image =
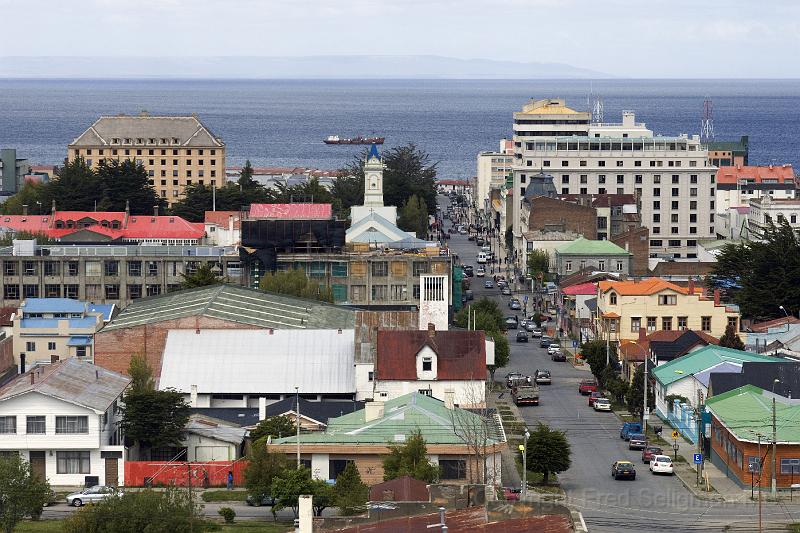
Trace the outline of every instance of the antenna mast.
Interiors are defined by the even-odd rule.
[[[594,94],[592,85],[590,85],[590,91],[587,97],[587,106],[591,115],[591,120],[593,124],[599,124],[603,123],[603,99],[598,95]]]
[[[711,99],[707,98],[704,101],[704,110],[700,134],[701,142],[706,143],[710,142],[714,140],[713,108],[713,104]]]

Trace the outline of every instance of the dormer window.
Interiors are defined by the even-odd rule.
[[[423,357],[422,362],[422,370],[427,372],[432,371],[432,358],[430,357]]]
[[[610,305],[617,305],[617,295],[615,292],[611,292],[610,295]]]

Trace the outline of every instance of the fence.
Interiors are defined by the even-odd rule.
[[[225,487],[227,483],[227,475],[229,471],[233,472],[234,486],[244,486],[244,471],[247,466],[247,461],[239,460],[237,461],[192,462],[125,461],[124,472],[125,486],[139,487],[146,486],[187,486],[187,480],[191,474],[192,486],[199,487]]]
[[[688,440],[693,444],[697,442],[697,429],[698,421],[693,407],[689,404],[681,403],[679,399],[675,399],[671,410],[666,413],[666,417],[669,424],[676,429]]]

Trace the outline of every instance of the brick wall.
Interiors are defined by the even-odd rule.
[[[95,352],[95,364],[120,373],[126,374],[132,354],[143,354],[151,366],[156,377],[160,376],[162,357],[168,331],[174,329],[260,329],[255,326],[247,325],[210,317],[198,316],[192,316],[127,328],[99,332],[94,336]]]
[[[649,254],[649,230],[645,227],[641,227],[636,229],[618,234],[610,238],[610,241],[633,254],[631,274],[637,277],[646,276],[649,270],[648,266]]]
[[[570,231],[578,233],[591,240],[597,239],[597,212],[594,208],[547,197],[536,197],[531,200],[530,214],[528,224],[528,231],[543,231],[547,230],[558,231]]]
[[[0,341],[0,374],[1,374],[10,368],[14,366],[13,349],[13,337],[9,336]]]

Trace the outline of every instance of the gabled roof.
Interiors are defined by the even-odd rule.
[[[741,364],[748,361],[779,362],[778,358],[717,346],[710,345],[656,367],[652,372],[655,379],[661,384],[666,386],[716,365],[725,361]]]
[[[366,422],[366,410],[360,410],[350,414],[330,419],[325,432],[317,432],[299,435],[301,443],[313,443],[337,445],[342,444],[354,445],[361,444],[393,444],[405,442],[406,437],[419,429],[427,445],[448,444],[464,445],[464,441],[454,430],[454,416],[458,420],[464,420],[467,425],[472,424],[479,425],[483,423],[479,415],[460,408],[448,409],[442,401],[416,392],[384,402],[384,415],[372,421]],[[296,436],[276,440],[274,444],[291,444],[296,442]],[[488,446],[502,441],[498,435],[487,439]]]
[[[224,143],[216,137],[194,116],[151,116],[147,115],[133,116],[118,115],[120,116],[102,116],[83,133],[72,142],[69,146],[82,146],[111,145],[114,138],[119,139],[118,147],[171,147],[176,146],[171,144],[160,144],[161,138],[167,138],[171,142],[173,138],[178,139],[178,146],[198,146],[223,147]],[[143,144],[133,144],[139,137],[143,140]],[[155,138],[157,144],[144,144]],[[131,144],[122,144],[125,139],[131,139]]]
[[[233,216],[234,229],[240,229],[242,214],[240,211],[205,211],[204,218],[204,223],[214,225],[225,228],[229,228],[229,217]]]
[[[754,322],[749,327],[749,331],[756,333],[768,333],[770,329],[782,327],[788,329],[787,324],[795,324],[800,323],[800,319],[791,315],[788,317],[784,316],[782,317],[760,322]]]
[[[369,159],[374,157],[380,160],[381,158],[376,144],[372,144],[369,151],[367,158]]]
[[[185,430],[189,433],[199,435],[207,438],[239,445],[243,442],[247,433],[246,429],[234,427],[228,425],[220,424],[192,415],[186,425]]]
[[[752,385],[746,385],[721,394],[712,396],[706,400],[706,407],[723,425],[726,429],[735,435],[739,441],[757,442],[757,435],[771,435],[773,427],[773,398],[775,398],[776,439],[778,443],[800,444],[800,402],[782,397]]]
[[[430,501],[430,494],[426,482],[415,479],[408,475],[379,483],[370,487],[370,501],[394,501],[398,502],[411,501],[420,501],[425,502]],[[385,494],[391,494],[391,498],[384,497]]]
[[[694,379],[706,387],[708,386],[712,375],[719,374],[728,374],[732,373],[737,374],[741,372],[741,365],[727,361],[724,361],[720,363],[693,375]]]
[[[156,323],[188,316],[206,316],[257,327],[281,329],[352,329],[355,321],[355,311],[323,302],[276,294],[229,284],[220,284],[212,286],[178,291],[133,301],[124,309],[105,327],[105,331]]]
[[[599,287],[602,294],[612,290],[623,296],[629,296],[652,295],[667,290],[686,295],[689,294],[689,289],[658,278],[653,277],[637,281],[599,281]],[[695,287],[695,294],[701,294],[703,289]]]
[[[730,374],[715,374],[711,376],[709,390],[709,394],[718,395],[745,385],[753,385],[763,389],[772,391],[783,396],[794,398],[800,398],[800,362],[783,359],[773,363],[755,362],[743,362],[740,373]],[[775,383],[776,378],[779,382]]]
[[[653,336],[648,337],[649,343],[649,350],[660,360],[668,361],[684,355],[688,353],[697,346],[702,345],[718,345],[720,340],[701,331],[687,330],[683,330],[672,333],[674,331],[656,332],[665,334],[674,333],[670,336],[664,334],[660,339]]]
[[[370,211],[365,217],[357,221],[346,230],[347,242],[354,242],[387,243],[401,241],[413,236],[409,233],[404,231],[391,222],[374,211]]]
[[[794,171],[791,164],[786,164],[782,165],[754,166],[725,166],[719,167],[716,177],[717,184],[738,184],[739,180],[751,180],[755,183],[763,183],[765,179],[773,179],[778,180],[778,183],[789,183],[794,184],[795,180]]]
[[[286,203],[282,204],[253,204],[250,206],[249,219],[270,219],[293,220],[328,220],[332,218],[332,205],[320,203]]]
[[[629,252],[610,241],[606,240],[589,240],[582,237],[556,248],[556,254],[565,256],[569,255],[590,256],[631,256]]]
[[[189,330],[169,330],[164,348],[159,383],[159,389],[173,388],[188,394],[194,384],[200,394],[280,394],[294,392],[297,386],[301,394],[355,394],[354,359],[354,331],[280,329],[271,331],[262,329],[206,329],[198,331]]]
[[[35,392],[100,412],[105,412],[108,408],[123,392],[129,383],[130,378],[98,366],[73,358],[69,358],[60,362],[36,367],[23,374],[19,375],[0,389],[0,402],[31,392]],[[33,383],[30,382],[33,375]]]
[[[485,335],[483,331],[435,331],[431,333],[427,330],[378,330],[375,371],[375,380],[386,380],[417,381],[416,356],[427,345],[437,356],[437,380],[485,380],[486,372]]]
[[[597,284],[590,282],[574,285],[569,286],[562,289],[562,293],[566,295],[597,295]]]

